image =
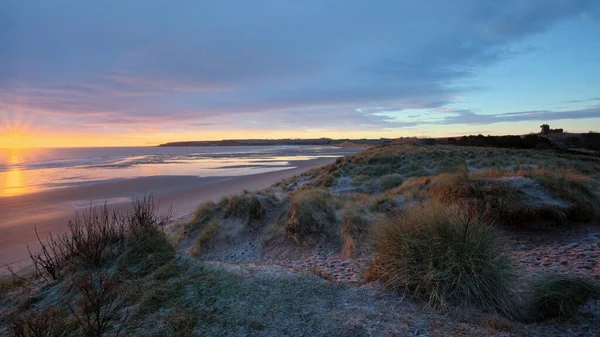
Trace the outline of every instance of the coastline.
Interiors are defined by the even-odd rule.
[[[34,230],[35,224],[42,239],[49,232],[56,234],[61,232],[66,228],[68,220],[72,218],[76,209],[85,210],[91,200],[95,204],[102,204],[106,200],[110,207],[128,207],[131,196],[142,197],[146,193],[153,193],[154,198],[160,201],[162,211],[167,210],[172,204],[174,221],[182,221],[202,203],[211,200],[217,200],[224,196],[238,193],[245,189],[250,190],[265,188],[285,178],[290,177],[310,169],[334,162],[338,158],[328,157],[308,160],[290,161],[291,168],[281,170],[250,175],[213,177],[175,176],[159,176],[105,181],[18,196],[0,198],[0,207],[3,211],[3,221],[0,225],[0,265],[15,264],[17,269],[25,267],[29,264],[27,246],[33,251],[39,249]],[[0,274],[7,272],[3,267]]]

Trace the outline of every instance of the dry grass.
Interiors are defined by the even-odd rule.
[[[410,209],[404,214],[381,219],[375,228],[373,246],[377,258],[372,270],[372,276],[381,280],[386,287],[407,292],[413,296],[423,298],[431,305],[445,307],[467,304],[473,304],[486,309],[498,310],[507,313],[511,312],[510,303],[507,297],[510,291],[514,274],[505,252],[501,233],[493,226],[480,219],[470,206],[454,205],[450,206],[434,202],[430,202]]]

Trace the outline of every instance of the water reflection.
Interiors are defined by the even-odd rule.
[[[107,180],[157,176],[192,176],[205,177],[249,175],[295,168],[295,162],[324,157],[336,157],[344,154],[335,149],[326,151],[322,149],[300,148],[289,149],[284,147],[267,151],[262,148],[249,148],[242,149],[201,148],[146,148],[34,149],[0,149],[0,197],[16,196],[48,190],[75,186]]]
[[[7,157],[8,171],[4,172],[0,172],[0,181],[4,182],[0,188],[0,196],[13,196],[20,195],[32,192],[32,188],[26,186],[20,165],[22,162],[21,160],[22,150],[16,149],[11,149]]]

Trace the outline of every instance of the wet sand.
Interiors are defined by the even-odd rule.
[[[156,199],[160,200],[161,210],[166,210],[172,204],[174,219],[183,219],[201,203],[211,200],[218,201],[222,196],[238,193],[245,189],[250,190],[265,188],[280,180],[303,172],[311,168],[318,167],[333,162],[337,158],[322,158],[310,160],[290,162],[292,168],[277,171],[251,175],[231,177],[161,176],[105,181],[13,197],[0,197],[0,266],[14,263],[17,269],[29,264],[27,246],[36,251],[39,247],[35,236],[34,225],[36,225],[41,236],[45,236],[48,232],[59,233],[65,230],[68,221],[77,209],[82,210],[92,204],[103,204],[105,200],[112,207],[126,207],[131,201],[131,197],[143,197],[145,193],[152,193]],[[2,267],[0,275],[6,271]]]

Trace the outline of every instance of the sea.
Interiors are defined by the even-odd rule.
[[[0,149],[0,198],[34,193],[46,190],[111,180],[153,176],[190,176],[207,177],[248,175],[294,168],[294,162],[327,157],[337,157],[355,153],[356,149],[327,146],[253,146],[209,147],[117,147],[95,148],[49,148],[27,149]]]

